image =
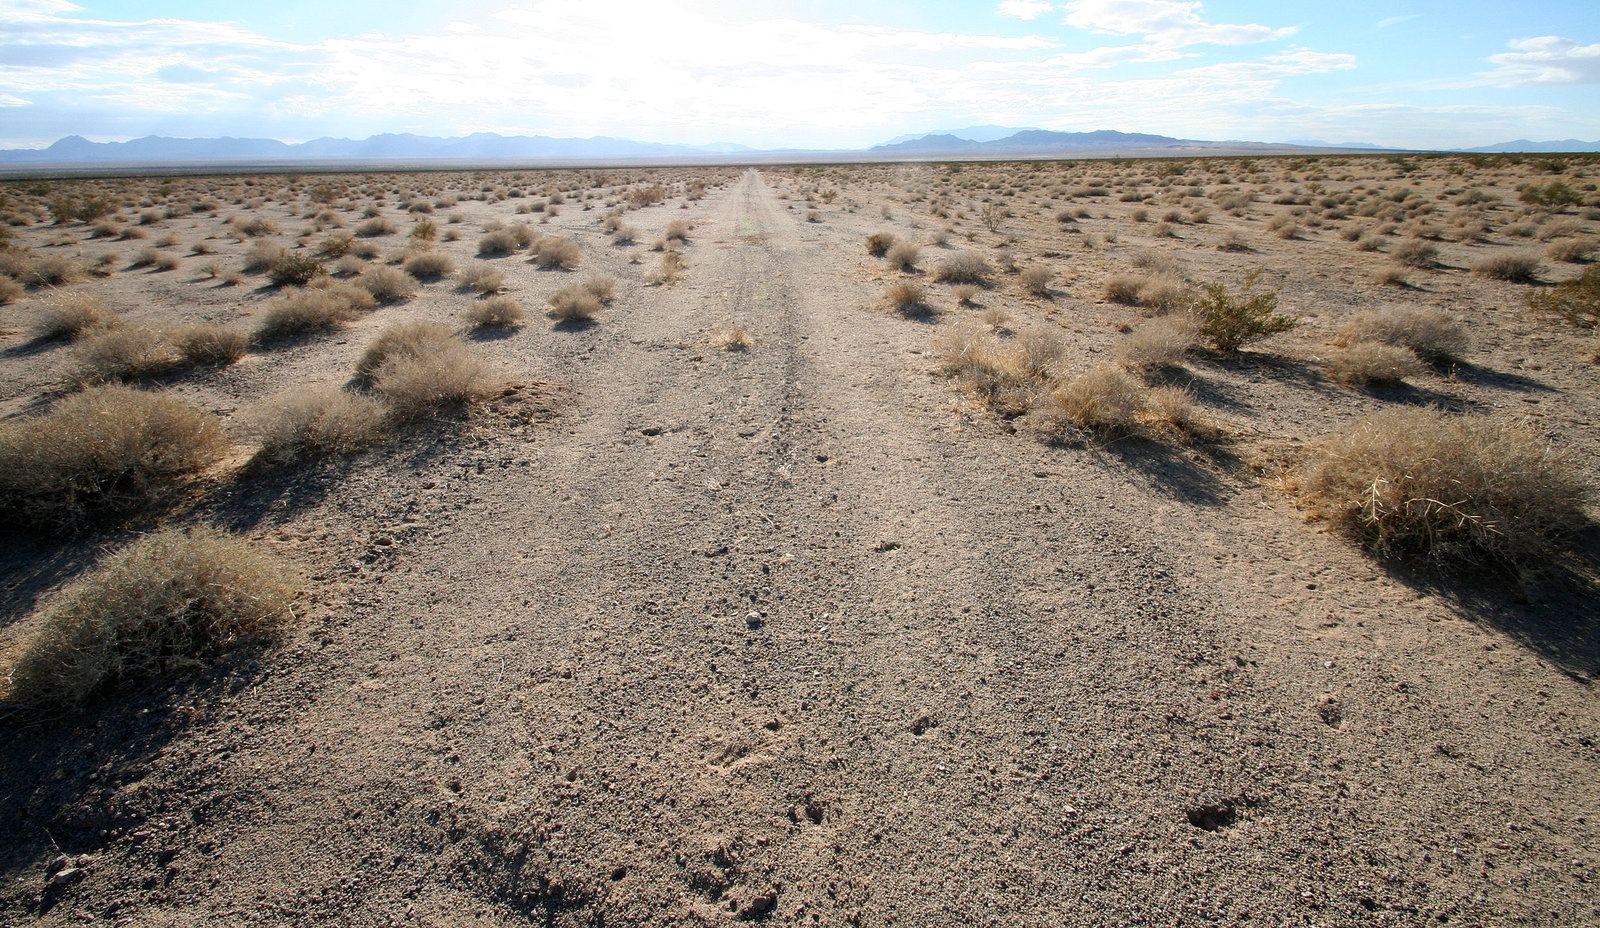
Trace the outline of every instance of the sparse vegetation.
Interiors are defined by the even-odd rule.
[[[1353,341],[1343,348],[1332,353],[1324,362],[1330,377],[1345,383],[1358,386],[1377,384],[1398,384],[1419,373],[1423,368],[1416,354],[1407,347],[1375,341]]]
[[[520,325],[526,316],[526,311],[518,301],[508,296],[494,296],[475,302],[468,309],[465,315],[469,325],[478,328],[507,328]]]
[[[262,403],[248,418],[249,431],[262,445],[256,457],[257,462],[280,465],[327,456],[353,454],[381,440],[385,434],[386,410],[381,402],[367,395],[351,393],[331,385],[303,385]]]
[[[79,291],[67,291],[52,294],[35,318],[35,337],[41,340],[77,340],[90,333],[119,325],[121,321],[97,295]]]
[[[935,273],[935,280],[946,283],[962,283],[978,285],[986,284],[993,271],[987,260],[979,252],[967,250],[959,252],[944,259],[938,266]]]
[[[1535,310],[1557,314],[1574,324],[1586,328],[1600,327],[1600,266],[1587,267],[1577,280],[1567,281],[1547,290],[1528,294],[1528,303]]]
[[[401,269],[382,266],[367,267],[354,280],[355,285],[368,292],[378,304],[387,305],[404,302],[414,297],[418,291],[417,280]]]
[[[1465,328],[1456,317],[1435,308],[1410,307],[1358,314],[1338,330],[1337,343],[1344,346],[1365,342],[1373,342],[1408,348],[1421,358],[1432,361],[1446,361],[1463,357],[1468,347],[1468,336]]]
[[[934,310],[928,302],[925,287],[911,280],[900,280],[890,285],[885,294],[885,302],[889,309],[902,315],[916,317],[924,317],[934,315]]]

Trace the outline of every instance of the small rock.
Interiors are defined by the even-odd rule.
[[[879,552],[887,552],[895,550],[901,547],[900,543],[890,540],[880,540],[874,549]]]
[[[74,867],[66,867],[51,874],[49,881],[50,887],[65,887],[73,885],[82,880],[86,873],[82,868]]]
[[[765,917],[775,909],[778,896],[777,889],[755,896],[738,909],[737,916],[740,920],[751,920]]]
[[[70,862],[68,858],[64,855],[58,855],[49,862],[46,867],[46,875],[54,874],[68,867]]]

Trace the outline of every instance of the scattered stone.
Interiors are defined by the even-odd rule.
[[[887,552],[895,550],[901,547],[900,543],[892,540],[880,540],[874,550],[878,552]]]
[[[769,915],[776,907],[779,892],[775,889],[755,896],[741,906],[737,912],[737,918],[741,920],[753,920],[763,918]]]
[[[49,878],[49,885],[53,888],[64,888],[75,884],[84,878],[86,872],[80,867],[67,867],[52,873]]]

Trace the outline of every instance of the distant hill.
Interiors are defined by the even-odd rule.
[[[1533,141],[1525,139],[1520,139],[1476,148],[1459,149],[1457,150],[1474,153],[1525,153],[1600,152],[1600,141],[1585,141],[1573,139],[1545,141]]]
[[[43,149],[0,150],[0,165],[48,164],[159,164],[296,161],[300,160],[355,161],[385,160],[402,161],[436,160],[597,159],[655,158],[736,154],[753,150],[729,143],[705,146],[669,145],[603,137],[581,139],[534,136],[503,136],[493,133],[478,133],[463,137],[445,138],[406,134],[382,134],[359,140],[324,138],[293,144],[271,139],[228,138],[192,139],[150,136],[125,142],[92,142],[79,136],[68,136]]]
[[[868,151],[873,154],[901,157],[1013,157],[1091,155],[1156,155],[1282,153],[1315,150],[1323,146],[1235,141],[1206,141],[1110,130],[1075,132],[1028,129],[987,141],[975,141],[950,133],[931,134],[875,146]]]
[[[947,135],[973,142],[986,142],[1004,138],[1033,127],[1008,127],[996,125],[981,125],[955,129],[943,129],[898,136],[889,140],[883,144],[892,145],[937,135]]]

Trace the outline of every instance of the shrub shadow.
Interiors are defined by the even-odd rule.
[[[1496,388],[1508,391],[1528,391],[1554,393],[1558,391],[1542,382],[1520,374],[1491,369],[1466,361],[1453,361],[1440,366],[1445,372],[1452,373],[1459,380],[1477,386]]]
[[[1144,438],[1130,437],[1094,447],[1097,453],[1114,458],[1125,467],[1138,473],[1163,495],[1191,505],[1210,507],[1225,505],[1231,497],[1232,487],[1221,474],[1236,471],[1243,463],[1224,442],[1200,442],[1190,445],[1176,445]]]

